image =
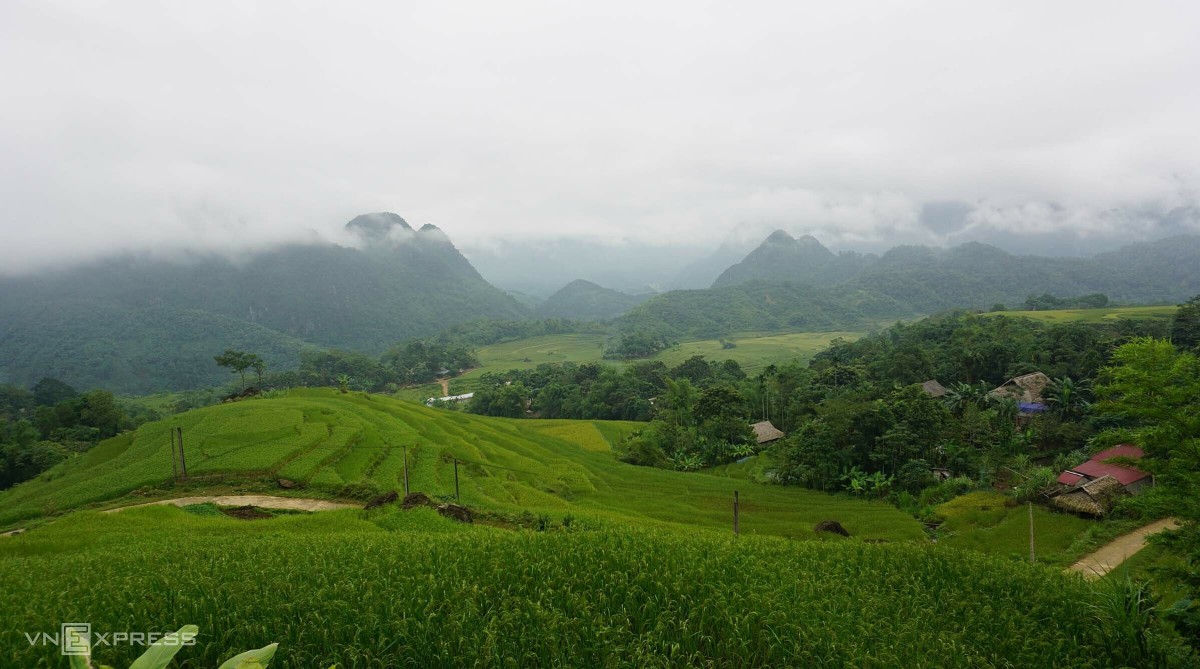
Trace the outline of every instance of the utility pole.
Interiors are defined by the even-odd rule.
[[[401,448],[403,448],[404,460],[404,480],[405,494],[407,498],[409,491],[409,474],[408,470],[407,447],[405,446]]]
[[[455,489],[455,493],[456,501],[460,501],[459,477],[458,472],[458,460],[454,458],[454,467]]]
[[[1030,557],[1031,563],[1036,563],[1034,529],[1034,523],[1032,503],[1028,502],[1029,535]]]
[[[187,479],[187,474],[185,452],[182,432],[182,428],[176,427],[178,439],[180,463],[182,472],[182,478],[185,482]]]
[[[733,500],[733,531],[735,535],[739,535],[739,493],[735,489]]]

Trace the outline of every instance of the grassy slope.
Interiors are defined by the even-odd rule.
[[[1119,630],[1096,624],[1089,605],[1097,601],[1097,588],[1056,571],[969,553],[908,543],[878,546],[851,541],[796,543],[773,538],[644,528],[606,529],[579,523],[538,533],[456,525],[426,510],[343,511],[248,522],[160,507],[110,514],[80,513],[16,538],[0,539],[0,666],[61,667],[64,661],[55,647],[29,648],[20,630],[56,630],[63,619],[89,621],[95,631],[166,631],[190,622],[200,627],[199,643],[180,652],[184,666],[213,667],[239,650],[280,642],[273,667],[453,667],[469,666],[652,667],[1110,667],[1106,644],[1133,645]],[[141,649],[120,645],[99,648],[98,661],[125,667]]]
[[[656,356],[669,366],[676,365],[693,356],[700,355],[711,360],[731,359],[737,361],[747,373],[757,373],[769,365],[790,361],[806,362],[818,352],[827,348],[833,340],[840,337],[852,342],[863,334],[855,332],[813,332],[729,338],[737,347],[724,350],[719,340],[708,340],[685,342]]]
[[[190,475],[228,482],[269,481],[280,476],[307,483],[310,492],[333,494],[348,484],[372,484],[384,490],[403,487],[403,451],[408,448],[411,488],[433,495],[454,495],[454,458],[495,467],[466,464],[459,467],[462,500],[469,505],[507,511],[529,511],[559,516],[568,513],[624,524],[666,522],[726,529],[730,526],[733,490],[741,491],[742,532],[809,538],[813,524],[826,519],[838,520],[858,537],[897,540],[923,538],[918,523],[890,505],[854,501],[805,490],[753,484],[731,478],[636,467],[618,462],[608,450],[610,441],[636,424],[495,419],[433,409],[380,396],[357,394],[341,395],[331,390],[294,390],[286,397],[212,406],[182,414],[108,441],[88,453],[0,495],[0,527],[48,513],[111,500],[138,489],[164,487],[172,475],[168,428],[179,425],[184,433]]]
[[[1070,309],[1060,310],[992,312],[984,315],[995,316],[1024,317],[1048,323],[1069,323],[1073,322],[1096,323],[1125,319],[1171,320],[1178,310],[1175,305],[1170,306],[1148,306],[1116,307],[1093,309]]]

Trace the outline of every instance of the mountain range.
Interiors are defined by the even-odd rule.
[[[955,308],[987,309],[997,304],[1019,307],[1029,295],[1048,293],[1061,297],[1103,293],[1115,301],[1129,303],[1173,303],[1200,293],[1200,235],[1177,236],[1149,243],[1139,243],[1090,258],[1056,258],[1014,255],[976,241],[947,249],[901,245],[880,256],[844,252],[835,255],[812,237],[797,238],[777,230],[740,262],[726,269],[708,290],[672,291],[657,296],[622,316],[616,323],[622,331],[645,330],[673,338],[726,336],[734,332],[797,328],[848,329],[884,319],[910,317]]]
[[[715,264],[731,257],[733,246],[724,247],[691,271],[716,277],[711,288],[671,291],[653,296],[624,293],[584,280],[572,281],[540,304],[525,295],[520,300],[488,283],[441,230],[431,224],[415,229],[395,213],[375,213],[356,217],[344,226],[352,242],[282,246],[239,261],[201,254],[170,260],[130,255],[35,275],[0,278],[0,382],[28,385],[49,375],[81,388],[102,387],[128,394],[214,385],[230,378],[211,358],[228,347],[256,352],[275,370],[292,368],[305,348],[339,348],[377,355],[406,338],[430,336],[457,324],[484,319],[528,320],[532,318],[613,321],[613,332],[647,331],[675,339],[717,337],[743,331],[860,329],[872,323],[962,307],[986,309],[997,303],[1018,307],[1031,294],[1049,293],[1063,297],[1105,292],[1113,301],[1133,303],[1181,302],[1200,292],[1200,236],[1182,236],[1133,245],[1091,258],[1055,258],[1014,255],[984,244],[970,243],[946,249],[901,245],[879,256],[830,251],[817,240],[776,231],[742,258],[718,272]]]

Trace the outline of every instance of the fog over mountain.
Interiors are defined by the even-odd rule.
[[[180,6],[142,1],[83,5],[49,0],[0,4],[0,199],[0,272],[11,274],[127,251],[214,251],[233,256],[297,241],[341,241],[340,223],[363,211],[395,211],[445,230],[489,278],[506,287],[532,286],[538,252],[550,274],[588,254],[595,269],[547,278],[546,291],[579,277],[620,288],[662,284],[718,247],[732,229],[746,225],[812,235],[832,249],[880,252],[895,244],[953,245],[977,239],[1016,252],[1078,255],[1199,229],[1200,133],[1196,133],[1200,7],[1186,3],[933,3],[881,6],[877,3],[714,5],[678,2],[578,5],[542,2],[427,4],[362,3],[336,7],[298,2],[282,9],[223,1]],[[612,278],[622,261],[632,270],[621,286]],[[488,248],[524,252],[487,261]],[[501,276],[506,265],[527,269],[526,275]]]

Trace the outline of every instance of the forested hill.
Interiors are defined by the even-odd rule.
[[[834,285],[853,277],[869,267],[879,258],[851,252],[835,254],[811,236],[806,235],[798,239],[781,230],[777,230],[740,262],[726,269],[713,283],[714,288],[733,285],[755,280],[783,280],[819,286]]]
[[[242,264],[217,256],[194,256],[181,263],[135,257],[112,259],[51,274],[0,279],[0,381],[25,385],[51,375],[80,388],[102,387],[121,392],[143,392],[200,386],[226,381],[228,372],[213,365],[212,356],[229,347],[258,351],[275,370],[290,364],[304,345],[345,348],[376,354],[404,338],[429,335],[455,324],[479,318],[525,318],[529,312],[508,295],[486,282],[439,229],[428,224],[416,231],[396,214],[367,214],[346,225],[361,238],[361,249],[329,244],[284,246],[258,255]]]
[[[613,319],[649,298],[649,295],[631,295],[601,286],[589,281],[579,279],[568,284],[552,295],[535,310],[540,318],[560,318],[589,321]]]
[[[1059,258],[1013,255],[995,247],[973,242],[947,249],[918,246],[897,246],[880,257],[850,253],[834,254],[810,236],[796,240],[783,231],[776,231],[742,261],[728,268],[714,284],[714,288],[754,281],[788,281],[816,286],[833,286],[866,291],[897,300],[916,312],[929,313],[951,308],[987,308],[997,303],[1020,304],[1030,294],[1080,295],[1103,292],[1112,300],[1136,303],[1178,302],[1200,292],[1200,236],[1178,236],[1151,243],[1137,244],[1091,258]]]
[[[700,290],[672,291],[655,297],[616,320],[618,329],[625,332],[644,332],[668,339],[717,338],[738,332],[795,330],[824,331],[864,328],[881,320],[907,317],[916,315],[909,306],[897,300],[870,292],[841,288],[821,288],[788,282],[753,281],[736,285]]]

